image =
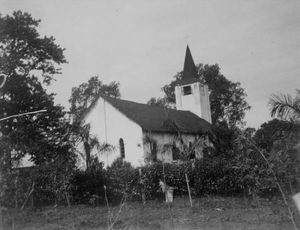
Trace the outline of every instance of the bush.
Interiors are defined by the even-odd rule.
[[[69,188],[69,178],[73,173],[66,168],[68,167],[53,167],[53,165],[44,165],[42,166],[38,166],[19,168],[15,168],[10,171],[6,176],[6,183],[4,184],[5,190],[3,194],[1,201],[1,205],[9,207],[16,207],[20,208],[24,203],[27,206],[31,205],[38,206],[42,206],[56,204],[66,204],[66,194]],[[30,194],[29,200],[26,198]],[[33,189],[32,194],[30,191]]]
[[[215,158],[211,159],[208,159],[196,161],[195,165],[194,174],[196,196],[200,196],[206,194],[211,194],[228,195],[237,194],[242,192],[242,184],[240,183],[241,171],[237,168],[233,167],[222,159]]]
[[[143,193],[146,199],[156,199],[164,196],[159,186],[159,180],[166,181],[167,185],[174,187],[174,193],[178,195],[188,194],[185,176],[185,173],[187,173],[191,184],[193,184],[193,179],[192,162],[187,162],[179,164],[163,164],[160,162],[149,164],[139,168],[133,168],[128,162],[124,162],[122,159],[118,159],[106,170],[106,175],[107,195],[110,201],[119,201],[125,194],[132,200],[140,200]],[[165,178],[163,175],[163,168],[164,166]]]
[[[90,171],[83,171],[79,170],[75,172],[74,176],[71,181],[72,185],[71,193],[73,198],[73,201],[77,204],[87,204],[89,203],[94,204],[98,204],[104,201],[104,187],[103,189],[105,177],[104,176],[104,170]]]
[[[204,159],[171,164],[159,162],[148,164],[139,168],[133,168],[130,163],[124,161],[120,158],[114,161],[112,165],[106,169],[103,168],[103,164],[95,160],[88,171],[77,170],[66,178],[66,173],[60,171],[56,168],[38,168],[11,175],[15,177],[9,180],[10,184],[7,194],[10,194],[10,198],[6,200],[6,205],[13,206],[16,201],[15,194],[19,194],[17,202],[20,204],[24,201],[25,195],[31,187],[33,178],[36,184],[34,195],[34,204],[39,206],[53,204],[66,204],[66,191],[71,195],[75,204],[105,204],[105,185],[107,198],[111,204],[119,203],[122,198],[126,197],[130,200],[142,200],[142,195],[146,200],[157,199],[164,199],[164,195],[159,185],[160,180],[165,181],[168,186],[174,187],[174,195],[188,195],[185,173],[188,175],[189,183],[193,196],[202,196],[206,194],[219,195],[258,195],[266,197],[272,197],[279,194],[276,184],[269,168],[262,162],[257,157],[253,160],[246,156],[240,155],[241,156],[229,159],[218,156],[208,156]],[[286,190],[290,184],[285,182],[293,181],[288,178],[286,167],[276,173],[283,186]],[[18,186],[14,185],[16,178],[18,174]]]
[[[136,174],[136,170],[131,166],[131,164],[125,161],[124,162],[122,158],[118,158],[113,162],[111,166],[107,168],[105,175],[105,181],[107,196],[110,202],[118,202],[124,195],[128,195],[130,190],[132,190],[132,187],[137,178]]]

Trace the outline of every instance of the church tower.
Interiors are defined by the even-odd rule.
[[[182,75],[180,80],[175,88],[176,104],[177,110],[187,110],[192,112],[202,118],[211,123],[211,111],[210,106],[208,86],[199,82],[199,78],[197,78],[197,70],[192,57],[189,47],[187,45],[183,71]]]

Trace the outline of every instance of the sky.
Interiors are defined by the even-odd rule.
[[[129,100],[145,103],[152,97],[163,97],[161,87],[171,81],[176,73],[182,70],[184,60],[186,45],[190,47],[195,63],[216,64],[220,66],[222,74],[231,81],[240,82],[247,95],[246,101],[253,107],[246,115],[245,120],[248,126],[258,128],[262,123],[271,119],[268,104],[271,95],[289,93],[295,96],[295,90],[300,88],[300,0],[253,0],[249,1],[235,0],[153,0],[149,1],[143,0],[85,0],[0,0],[1,15],[10,14],[15,10],[21,10],[29,13],[36,19],[42,19],[38,30],[41,35],[53,36],[61,47],[66,48],[65,55],[68,63],[61,66],[62,74],[58,75],[47,91],[57,93],[55,101],[69,108],[68,100],[71,94],[71,88],[88,81],[91,76],[97,75],[105,84],[115,80],[120,83],[121,98]]]

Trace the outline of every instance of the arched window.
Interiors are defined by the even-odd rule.
[[[124,142],[122,138],[120,138],[119,141],[120,155],[120,157],[124,159],[125,157],[125,151]]]

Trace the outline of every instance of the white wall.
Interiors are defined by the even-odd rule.
[[[24,154],[26,155],[18,161],[20,162],[15,163],[17,162],[13,162],[13,163],[12,167],[15,168],[30,167],[35,165],[34,162],[33,162],[30,160],[31,156],[27,153],[28,154]],[[12,151],[11,157],[14,157],[14,151]]]
[[[193,112],[193,113],[211,123],[211,112],[208,87],[207,85],[202,85],[198,82],[194,83],[175,87],[176,105],[177,110],[184,110]],[[182,89],[186,86],[191,86],[191,88],[192,94],[188,95],[183,95]]]
[[[91,133],[95,134],[98,138],[100,142],[106,142],[116,147],[113,152],[107,152],[102,154],[99,159],[104,162],[105,166],[110,165],[116,158],[120,156],[119,143],[119,139],[123,137],[125,149],[125,161],[129,162],[134,166],[138,166],[144,164],[144,159],[142,137],[142,131],[141,127],[129,119],[112,106],[107,102],[100,97],[98,101],[93,109],[88,115],[85,119],[86,123],[90,123],[91,127]],[[95,150],[92,152],[95,153]]]

